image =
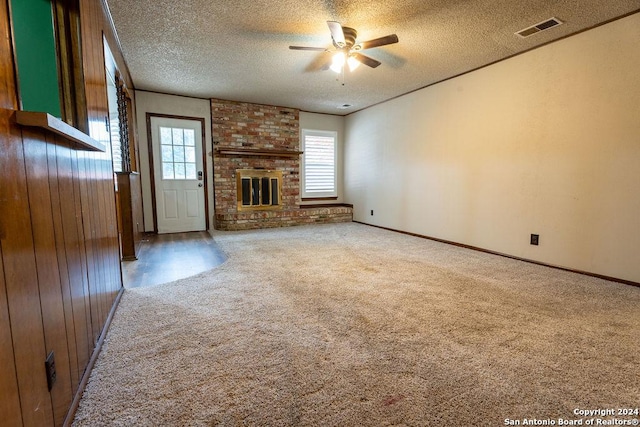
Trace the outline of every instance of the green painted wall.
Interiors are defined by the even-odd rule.
[[[17,64],[19,93],[23,110],[32,111],[47,112],[61,119],[61,109],[53,15],[51,0],[11,0],[12,18]]]

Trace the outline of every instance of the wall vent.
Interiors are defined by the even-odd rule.
[[[562,24],[563,22],[556,18],[551,18],[549,19],[534,25],[526,28],[515,33],[517,36],[524,38],[528,37],[534,34],[557,26]]]

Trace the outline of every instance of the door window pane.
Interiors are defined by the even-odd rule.
[[[185,179],[196,179],[196,168],[195,163],[185,163]]]
[[[175,179],[179,180],[182,179],[186,179],[185,171],[185,167],[184,163],[175,163],[174,165],[175,175]]]
[[[173,179],[174,177],[173,163],[163,163],[163,179]]]
[[[172,131],[173,141],[173,145],[179,146],[184,145],[183,138],[183,129],[177,128],[173,128]]]
[[[160,140],[161,144],[165,144],[169,145],[172,144],[171,129],[172,128],[160,127]]]
[[[184,152],[184,146],[175,146],[173,147],[174,153],[174,162],[179,163],[184,163],[185,159]]]
[[[184,129],[184,145],[187,146],[195,146],[195,131],[192,129]]]
[[[194,163],[195,163],[195,147],[185,147],[185,162]]]
[[[173,160],[173,153],[172,146],[163,145],[161,146],[162,152],[162,161],[165,162],[172,162]]]

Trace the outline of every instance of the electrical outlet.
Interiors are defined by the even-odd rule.
[[[48,389],[50,392],[56,380],[56,371],[55,364],[54,353],[55,352],[51,351],[45,360],[45,364],[47,379]]]
[[[531,234],[530,240],[530,244],[533,245],[539,245],[539,235],[537,234]]]
[[[371,217],[372,216],[374,215],[374,211],[372,209],[370,212]]]

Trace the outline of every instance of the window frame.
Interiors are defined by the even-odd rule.
[[[301,136],[301,145],[303,153],[301,162],[300,185],[301,183],[300,194],[302,201],[310,200],[338,200],[338,164],[339,160],[338,145],[338,132],[330,130],[302,129]],[[306,182],[307,178],[306,167],[306,142],[307,136],[333,137],[333,152],[334,156],[333,161],[333,191],[313,192],[306,192]]]

